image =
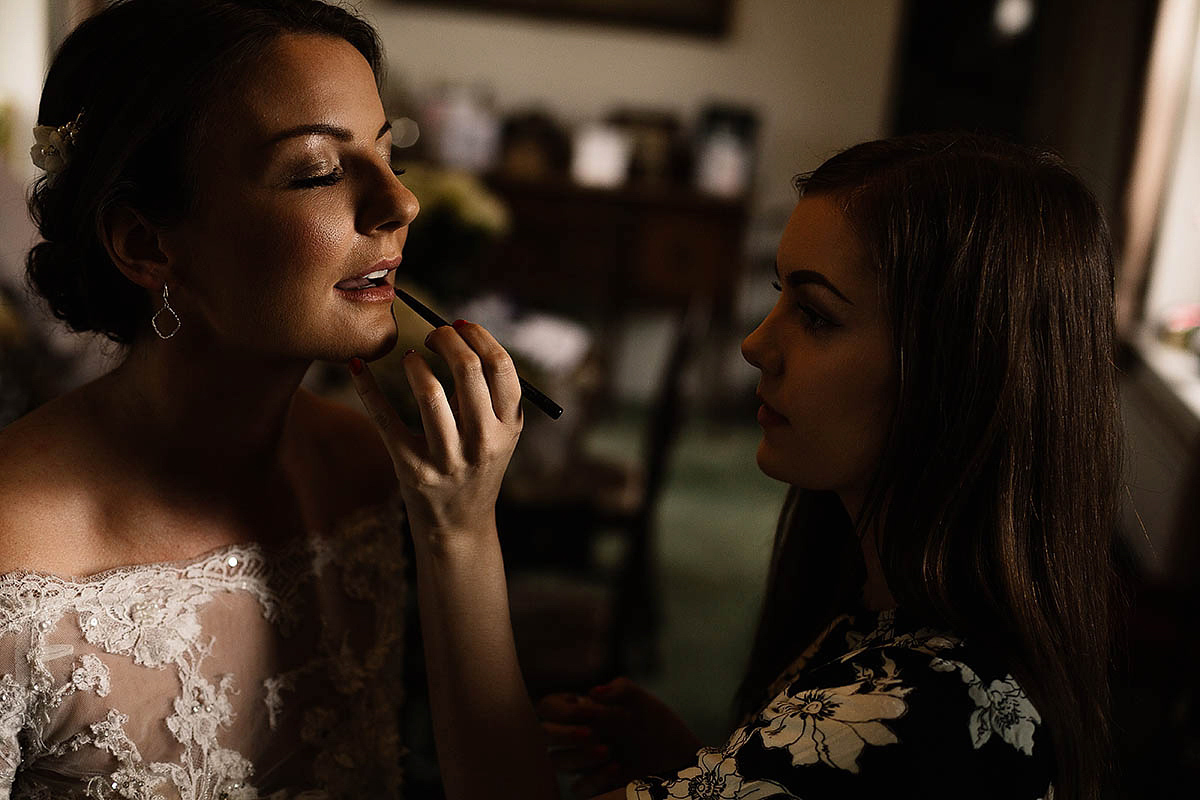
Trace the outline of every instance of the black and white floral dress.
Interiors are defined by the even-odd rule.
[[[1052,751],[1039,713],[1005,667],[959,638],[911,624],[899,610],[871,614],[863,612],[836,618],[822,636],[770,687],[770,702],[738,728],[723,747],[701,749],[696,762],[674,775],[638,780],[627,786],[627,800],[737,800],[918,797],[1005,798],[1009,800],[1044,800],[1051,797]]]

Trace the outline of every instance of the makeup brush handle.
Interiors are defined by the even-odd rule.
[[[523,397],[531,402],[552,419],[557,420],[563,413],[563,408],[556,403],[535,387],[524,379],[518,376],[519,382],[522,389],[522,393]]]

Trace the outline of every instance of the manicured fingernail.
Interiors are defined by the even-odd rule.
[[[453,328],[458,329],[470,323],[463,319],[459,319],[453,322]]]
[[[413,354],[416,352],[415,348],[410,348],[404,353],[404,357],[408,357],[408,356]]]
[[[350,370],[353,375],[359,375],[363,369],[363,364],[362,360],[356,357],[350,358],[349,366]]]

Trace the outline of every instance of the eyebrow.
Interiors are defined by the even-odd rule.
[[[785,278],[781,278],[787,285],[794,288],[806,285],[818,285],[828,290],[847,304],[854,305],[852,301],[835,286],[821,273],[813,270],[799,269],[788,273]],[[779,264],[775,264],[776,275],[780,276]]]
[[[349,142],[354,140],[354,134],[348,129],[324,123],[314,123],[290,128],[280,132],[271,137],[266,143],[268,147],[290,138],[313,135],[327,136],[342,142]],[[376,135],[376,140],[384,136],[392,127],[391,121],[385,121]]]

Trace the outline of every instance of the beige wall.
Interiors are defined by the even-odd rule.
[[[2,164],[9,172],[13,180],[26,181],[35,176],[35,170],[28,156],[28,150],[32,143],[30,131],[35,124],[42,83],[47,65],[47,48],[49,21],[46,0],[0,0],[0,104],[8,107],[12,116],[12,138],[7,152],[2,154]]]
[[[794,173],[813,168],[838,148],[883,134],[901,9],[901,0],[736,0],[732,34],[719,41],[605,26],[564,23],[521,17],[428,9],[390,0],[362,0],[359,8],[377,24],[387,49],[392,76],[418,95],[445,81],[490,84],[502,111],[540,104],[570,124],[600,117],[617,105],[671,108],[688,124],[707,100],[735,101],[756,107],[761,117],[758,207],[789,206],[795,199],[789,182]]]

